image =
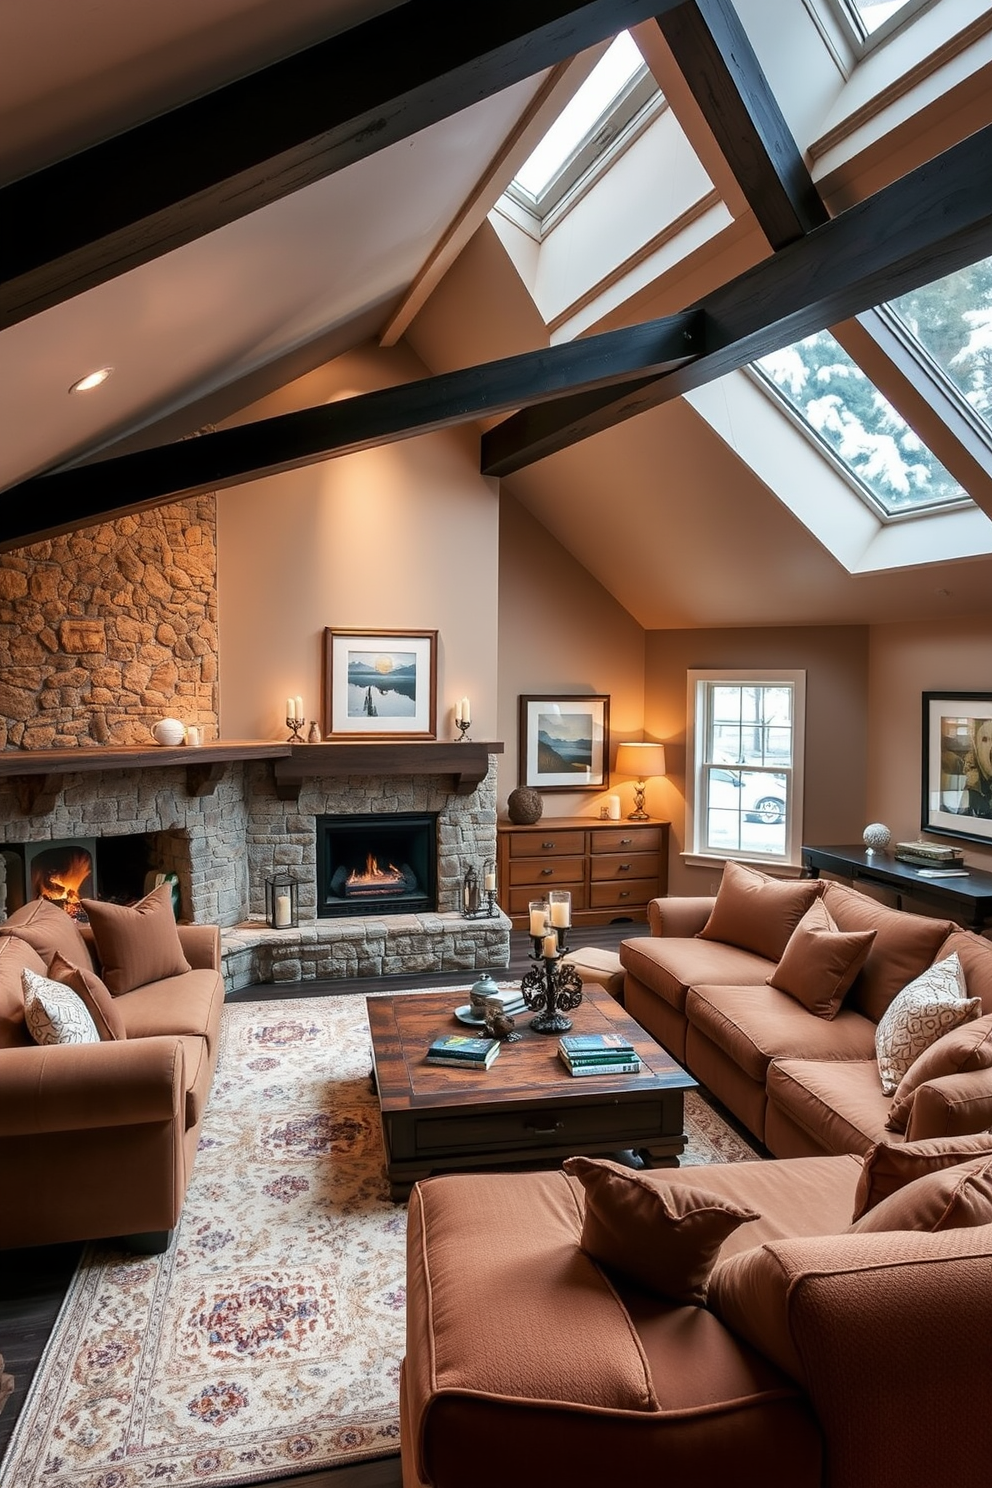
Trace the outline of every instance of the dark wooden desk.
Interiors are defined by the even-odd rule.
[[[870,852],[862,845],[802,847],[802,859],[805,876],[816,878],[822,870],[855,881],[861,880],[884,885],[896,890],[898,908],[902,908],[902,895],[932,903],[950,917],[964,922],[967,927],[980,932],[992,917],[992,873],[972,868],[967,869],[967,877],[930,878],[923,876],[917,866],[899,861],[889,852]]]

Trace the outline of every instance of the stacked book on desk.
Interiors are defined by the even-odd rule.
[[[437,1036],[429,1046],[425,1061],[430,1064],[481,1070],[489,1068],[500,1052],[499,1039],[451,1033]]]
[[[619,1034],[608,1033],[604,1034],[571,1034],[560,1037],[558,1041],[558,1056],[573,1076],[638,1072],[640,1068],[640,1061],[632,1045]]]
[[[894,855],[897,860],[916,866],[933,869],[938,868],[960,868],[964,864],[964,852],[954,847],[917,841],[895,843]]]

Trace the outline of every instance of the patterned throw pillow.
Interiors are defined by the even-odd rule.
[[[78,995],[64,984],[25,968],[22,972],[25,1006],[25,1021],[32,1037],[38,1045],[100,1043],[100,1037],[93,1018]]]
[[[979,997],[969,998],[959,957],[956,953],[930,967],[901,991],[886,1010],[876,1029],[876,1051],[883,1093],[890,1095],[895,1093],[903,1077],[916,1059],[940,1037],[954,1028],[981,1015],[982,1003]]]

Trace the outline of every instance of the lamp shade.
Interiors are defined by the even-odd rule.
[[[615,769],[618,774],[632,776],[642,780],[666,774],[665,748],[661,743],[622,742],[618,747]]]

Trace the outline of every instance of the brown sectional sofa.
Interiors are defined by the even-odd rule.
[[[992,1453],[992,1427],[972,1409],[992,1384],[992,1224],[978,1222],[992,1215],[992,1138],[970,1139],[985,1155],[910,1183],[875,1207],[853,1230],[852,1218],[866,1182],[862,1159],[851,1155],[741,1164],[632,1175],[632,1181],[689,1200],[703,1187],[707,1203],[742,1205],[757,1215],[722,1241],[702,1306],[669,1298],[624,1275],[622,1219],[619,1268],[605,1266],[583,1247],[588,1197],[576,1177],[566,1173],[459,1175],[428,1180],[413,1190],[408,1231],[407,1351],[401,1378],[401,1439],[404,1488],[498,1488],[555,1483],[591,1488],[613,1483],[639,1488],[682,1482],[700,1485],[786,1483],[792,1488],[986,1487]],[[960,1154],[943,1138],[928,1149],[950,1165]],[[879,1154],[882,1194],[892,1150]],[[965,1202],[942,1208],[952,1187]]]
[[[895,995],[930,966],[958,952],[970,995],[980,997],[985,1015],[992,1015],[992,943],[945,920],[895,911],[842,884],[811,879],[781,885],[783,912],[777,940],[755,914],[724,920],[725,929],[744,945],[712,937],[715,898],[662,898],[649,905],[650,936],[624,941],[619,952],[625,973],[624,1000],[628,1012],[683,1063],[778,1158],[866,1152],[876,1141],[897,1142],[992,1128],[992,1069],[944,1074],[926,1082],[917,1093],[904,1132],[887,1128],[893,1096],[883,1094],[876,1056],[876,1026]],[[833,1018],[814,1015],[798,998],[766,982],[776,972],[800,916],[819,897],[841,932],[875,932],[866,958]]]
[[[139,919],[134,947],[125,944],[133,923],[119,913],[109,943],[134,965],[155,966],[155,950],[165,936],[171,964],[188,968],[121,991],[110,1000],[125,1035],[94,1043],[41,1046],[33,1041],[25,1023],[22,969],[45,975],[55,956],[90,973],[103,971],[117,986],[127,986],[126,966],[109,970],[98,962],[93,934],[76,926],[60,909],[35,900],[0,925],[0,1246],[4,1248],[118,1236],[134,1249],[154,1251],[165,1248],[179,1216],[191,1172],[217,1058],[220,1015],[224,997],[218,927],[164,925],[150,934]]]

